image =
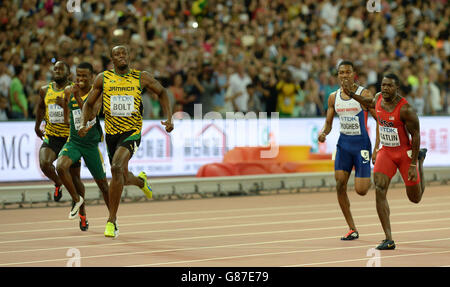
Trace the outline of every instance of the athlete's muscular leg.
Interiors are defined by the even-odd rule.
[[[95,181],[97,185],[101,191],[103,196],[103,198],[108,209],[109,210],[110,203],[109,200],[109,191],[108,182],[106,178],[102,179],[95,179]]]
[[[42,147],[39,152],[39,159],[40,167],[42,171],[48,178],[54,182],[56,186],[61,186],[63,182],[61,180],[58,176],[56,172],[55,168],[52,163],[56,160],[57,156],[53,150],[47,147]]]
[[[414,203],[419,203],[421,200],[423,193],[425,189],[425,184],[423,168],[423,163],[424,159],[422,159],[418,161],[418,174],[420,178],[420,182],[418,184],[411,186],[406,186],[407,195],[410,201]]]
[[[386,237],[386,239],[392,240],[391,228],[390,223],[390,211],[388,203],[386,196],[391,179],[386,175],[382,173],[376,172],[374,175],[374,180],[376,191],[376,206],[378,215],[383,229]]]
[[[81,180],[80,174],[81,168],[81,167],[70,167],[69,171],[72,178],[72,181],[74,185],[76,191],[81,197],[85,198],[85,187]],[[80,214],[84,216],[86,215],[85,207],[85,203],[83,203],[80,208],[79,211]]]
[[[349,177],[350,174],[348,172],[341,170],[336,170],[335,173],[336,184],[337,196],[339,204],[349,228],[356,231],[356,229],[350,209],[350,204],[347,193],[347,185]]]
[[[132,172],[128,171],[128,161],[126,167],[128,172],[126,176],[127,180],[125,185],[134,185],[140,187],[138,188],[143,188],[144,186],[144,181],[141,179],[135,176],[134,175]]]
[[[73,201],[78,202],[80,199],[79,195],[73,182],[73,180],[72,173],[68,171],[73,162],[72,161],[68,156],[60,156],[62,157],[58,158],[57,165],[56,169],[60,178],[64,184],[69,193],[70,194]],[[84,191],[84,186],[83,189]]]
[[[366,195],[371,186],[371,181],[370,177],[355,177],[355,190],[357,193],[358,194],[362,196]]]
[[[418,161],[418,166],[420,179],[421,195],[422,196],[425,190],[425,183],[424,170],[423,166],[424,158],[423,158],[419,160]]]
[[[111,167],[112,179],[110,183],[109,190],[109,215],[108,222],[115,223],[117,213],[121,198],[123,187],[128,181],[128,162],[131,156],[130,152],[127,148],[120,146],[115,152],[113,157]]]

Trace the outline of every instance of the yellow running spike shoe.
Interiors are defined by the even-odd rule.
[[[116,224],[111,222],[107,222],[104,233],[105,237],[111,237],[115,238],[118,237],[119,233],[119,232],[118,228]]]
[[[141,178],[144,182],[144,187],[140,189],[144,192],[144,193],[148,199],[151,199],[152,197],[152,189],[150,185],[149,183],[148,185],[147,177],[145,173],[143,171],[139,173],[138,178]]]

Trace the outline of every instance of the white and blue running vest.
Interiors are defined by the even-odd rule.
[[[371,144],[367,129],[367,120],[368,112],[364,111],[360,103],[353,99],[344,100],[341,96],[341,90],[339,89],[336,93],[334,106],[335,110],[339,117],[340,121],[340,135],[338,140],[335,161],[335,170],[342,170],[350,173],[355,166],[355,177],[361,177],[365,178],[370,177],[371,171],[370,161],[371,155]],[[364,88],[359,86],[355,94],[361,95]]]
[[[367,125],[367,120],[368,112],[363,110],[361,104],[357,101],[353,99],[344,100],[341,96],[341,89],[338,89],[336,92],[334,108],[336,112],[339,117],[340,123],[340,138],[347,138],[351,140],[356,140],[357,138],[366,139],[368,138]],[[355,94],[360,95],[365,87],[359,86]]]

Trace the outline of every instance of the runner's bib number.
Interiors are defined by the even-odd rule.
[[[342,134],[349,135],[361,135],[361,130],[358,116],[340,116],[340,131]]]
[[[75,128],[77,131],[80,130],[81,124],[81,115],[82,113],[80,109],[77,109],[72,111],[73,119]],[[89,127],[93,126],[96,122],[96,118],[95,118],[92,120],[87,122],[86,126]]]
[[[64,123],[64,112],[63,108],[56,104],[49,104],[48,107],[48,114],[50,123],[54,124],[59,123]]]
[[[80,129],[81,123],[81,109],[77,109],[72,111],[73,118],[75,129],[78,131]]]
[[[393,127],[389,127],[379,126],[379,131],[380,141],[383,146],[390,147],[395,147],[400,146],[400,141],[398,131],[398,129]]]
[[[131,117],[134,110],[134,98],[133,96],[125,95],[114,95],[116,96],[111,96],[110,101],[110,108],[111,114],[112,116],[121,117]]]

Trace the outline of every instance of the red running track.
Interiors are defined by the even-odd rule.
[[[374,189],[363,197],[349,191],[352,212],[361,236],[358,240],[345,242],[338,239],[347,232],[347,227],[338,205],[335,192],[322,192],[183,200],[153,201],[138,203],[122,203],[119,209],[119,221],[120,235],[117,239],[104,238],[103,233],[107,216],[105,205],[87,205],[90,227],[87,232],[80,232],[77,220],[71,221],[67,219],[69,206],[42,208],[8,209],[0,210],[0,266],[67,266],[75,251],[79,252],[81,266],[212,266],[216,267],[261,266],[365,266],[373,264],[385,267],[392,266],[450,266],[450,194],[446,186],[428,186],[421,203],[415,204],[408,201],[404,188],[391,189],[387,194],[391,209],[391,226],[398,249],[373,253],[373,249],[384,237],[376,211]]]

